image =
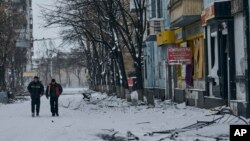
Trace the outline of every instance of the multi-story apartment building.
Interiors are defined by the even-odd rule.
[[[23,66],[23,73],[24,81],[28,81],[29,80],[31,76],[26,74],[29,74],[32,70],[32,58],[34,50],[33,45],[33,24],[32,5],[32,0],[12,0],[12,9],[13,15],[18,14],[23,16],[25,21],[23,25],[19,26],[16,30],[17,37],[16,42],[16,48],[20,50],[26,50],[26,54],[27,62],[26,66]],[[23,82],[26,83],[28,82]]]
[[[154,98],[159,98],[163,100],[166,98],[167,89],[166,72],[166,51],[167,47],[165,46],[158,46],[157,41],[157,34],[161,32],[170,28],[170,19],[167,7],[169,0],[148,0],[146,6],[146,15],[147,29],[144,36],[144,41],[146,45],[143,52],[144,52],[144,94],[146,95],[148,103],[150,104],[154,104]]]
[[[250,19],[250,2],[247,0],[171,0],[167,1],[161,0],[147,0],[147,31],[145,34],[144,63],[144,82],[145,94],[152,103],[154,98],[160,98],[171,99],[179,103],[184,102],[188,105],[204,108],[213,108],[219,106],[225,105],[229,106],[234,114],[250,117],[249,107],[250,97],[250,72],[248,68],[250,65],[249,53],[250,55]]]

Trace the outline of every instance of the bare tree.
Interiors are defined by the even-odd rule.
[[[14,11],[14,6],[11,2],[1,1],[0,2],[0,60],[1,74],[2,74],[0,79],[1,81],[0,83],[1,89],[7,89],[7,87],[15,88],[15,85],[21,85],[23,84],[22,73],[23,66],[27,63],[27,59],[26,55],[27,51],[26,49],[22,49],[16,48],[16,41],[20,36],[20,34],[17,34],[16,29],[20,29],[26,22],[24,15]],[[5,77],[5,73],[7,68],[8,68],[8,72],[10,72],[8,80],[9,83],[6,83]]]
[[[86,56],[87,67],[90,73],[91,84],[95,85],[104,84],[102,83],[108,84],[107,80],[112,80],[113,85],[120,85],[125,88],[128,88],[126,72],[124,65],[123,54],[123,49],[128,50],[133,60],[138,82],[137,89],[143,89],[142,76],[142,67],[141,60],[143,44],[143,37],[146,27],[146,14],[145,10],[146,4],[146,0],[134,0],[135,10],[132,14],[129,9],[129,0],[85,0],[81,1],[69,0],[58,0],[56,6],[49,8],[44,8],[43,14],[48,26],[58,25],[67,29],[62,32],[65,40],[73,42],[78,42],[80,47],[83,48],[84,55]],[[136,41],[132,39],[136,36]]]

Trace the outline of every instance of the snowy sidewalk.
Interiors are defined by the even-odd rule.
[[[105,95],[95,92],[89,102],[82,99],[82,95],[62,95],[59,100],[59,111],[60,117],[51,117],[49,102],[45,97],[42,97],[41,102],[41,108],[40,117],[32,118],[30,112],[30,101],[6,105],[0,105],[0,141],[96,141],[109,140],[109,138],[104,135],[112,135],[116,137],[120,136],[121,141],[126,140],[127,132],[130,131],[142,141],[156,141],[169,136],[168,134],[156,134],[153,136],[145,136],[146,133],[157,131],[181,128],[194,123],[197,121],[210,121],[214,119],[214,116],[205,116],[212,113],[207,110],[191,107],[187,107],[183,104],[173,105],[169,102],[162,102],[157,103],[155,108],[149,108],[146,106],[132,106],[124,100],[121,100],[114,97],[108,97]],[[178,140],[194,140],[198,139],[215,141],[215,139],[211,137],[221,137],[224,139],[228,139],[229,133],[229,124],[242,123],[241,121],[234,117],[227,115],[217,123],[205,128],[181,133],[175,138]],[[164,139],[169,141],[169,138]]]

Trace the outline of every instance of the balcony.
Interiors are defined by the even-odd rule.
[[[203,0],[170,0],[169,6],[168,7],[170,12],[171,20],[171,27],[182,27],[192,23],[200,19],[200,16],[202,12],[203,2]]]

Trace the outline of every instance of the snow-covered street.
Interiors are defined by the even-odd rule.
[[[170,134],[155,134],[152,136],[146,134],[155,131],[159,131],[180,128],[196,123],[198,121],[210,121],[221,116],[222,115],[212,116],[205,116],[213,113],[207,110],[191,107],[187,107],[183,104],[173,105],[170,101],[158,102],[154,108],[146,106],[133,106],[124,100],[118,99],[114,96],[108,97],[104,94],[98,93],[94,93],[91,97],[90,101],[83,100],[81,94],[71,95],[62,95],[59,100],[59,117],[51,117],[49,105],[49,101],[43,96],[41,100],[41,108],[40,117],[31,118],[30,105],[30,101],[18,102],[14,104],[0,105],[0,141],[83,141],[122,140],[127,140],[127,132],[129,131],[144,141],[169,140],[171,139]],[[238,118],[227,115],[225,117],[218,121],[216,123],[204,128],[180,133],[175,135],[174,139],[179,140],[194,140],[198,139],[205,140],[216,140],[216,136],[220,139],[229,139],[229,124],[242,123]]]

